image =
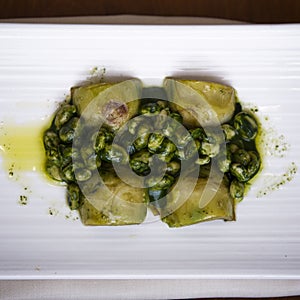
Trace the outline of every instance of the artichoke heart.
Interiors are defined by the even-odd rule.
[[[137,79],[132,79],[117,83],[99,83],[91,85],[76,87],[71,88],[71,95],[73,102],[77,109],[79,114],[92,126],[100,126],[104,123],[114,130],[119,129],[124,124],[138,113],[139,103],[142,93],[142,82]]]
[[[112,169],[108,171],[102,171],[100,174],[102,180],[99,179],[98,175],[91,178],[89,181],[85,182],[82,188],[82,205],[79,210],[82,222],[85,225],[122,225],[139,224],[143,222],[147,213],[147,206],[145,202],[144,189],[133,187],[124,183],[114,172]]]
[[[183,118],[183,124],[189,127],[198,127],[200,124],[202,127],[222,124],[230,120],[234,113],[236,100],[236,95],[235,90],[231,87],[217,83],[193,80],[178,80],[170,78],[166,78],[164,81],[164,87],[167,93],[172,109],[179,112]]]
[[[203,207],[200,207],[199,203],[203,192],[207,183],[207,179],[199,178],[193,192],[181,206],[162,219],[163,222],[167,223],[169,227],[178,227],[195,224],[200,222],[221,219],[229,221],[235,221],[235,208],[234,199],[230,195],[228,190],[228,186],[222,181],[219,187],[211,201]]]

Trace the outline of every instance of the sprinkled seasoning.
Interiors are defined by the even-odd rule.
[[[92,76],[96,74],[97,74],[98,70],[98,67],[96,66],[92,68],[89,73],[91,74],[89,75],[93,75]]]
[[[280,135],[276,134],[275,130],[271,130],[265,133],[262,133],[262,140],[265,140],[264,148],[264,152],[265,154],[277,157],[284,157],[285,153],[290,149],[290,144],[286,142],[284,135]]]
[[[10,178],[14,176],[14,164],[13,164],[9,167],[8,172],[8,174]]]
[[[52,216],[56,216],[60,213],[59,212],[56,208],[53,208],[49,207],[48,210],[48,214]]]
[[[264,156],[284,157],[285,153],[290,149],[290,144],[286,140],[285,136],[283,134],[279,134],[276,130],[274,125],[269,123],[269,117],[264,115],[258,116],[257,120],[260,128],[259,133],[256,139],[257,144],[260,153]],[[259,111],[258,107],[249,104],[245,104],[252,113],[256,113]]]
[[[264,196],[265,196],[274,191],[279,189],[288,182],[290,182],[294,177],[297,172],[297,165],[293,162],[292,162],[285,172],[281,175],[277,176],[273,176],[269,179],[265,179],[264,184],[263,183],[264,188],[258,191],[257,196],[258,198]]]
[[[251,107],[250,110],[252,113],[257,113],[259,110],[257,106],[253,106],[255,107]]]
[[[28,204],[28,197],[24,195],[20,195],[18,203],[23,206]]]
[[[257,142],[260,147],[260,152],[265,156],[284,157],[286,153],[290,148],[290,144],[287,142],[285,137],[283,134],[279,134],[276,130],[274,124],[270,124],[269,121],[269,117],[267,116],[261,116],[261,117],[257,119],[263,121],[263,123],[259,125],[261,129],[260,132],[259,136],[257,138]]]
[[[106,67],[100,68],[96,66],[92,68],[89,73],[90,75],[91,76],[87,78],[88,81],[92,83],[100,83],[104,81],[105,74],[106,72]]]
[[[80,219],[79,218],[78,216],[74,216],[73,211],[70,211],[69,213],[65,215],[65,219],[68,220],[76,221]]]

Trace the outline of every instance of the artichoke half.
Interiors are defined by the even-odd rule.
[[[142,84],[140,80],[136,79],[132,79],[117,83],[100,83],[86,86],[74,87],[71,90],[71,97],[81,117],[88,121],[90,126],[95,126],[105,124],[114,130],[118,129],[138,113],[139,105],[139,100],[142,94]]]
[[[113,170],[108,170],[106,171],[101,171],[99,176],[95,176],[90,180],[84,183],[82,187],[82,205],[79,209],[82,222],[86,225],[120,225],[139,224],[143,222],[147,213],[147,206],[144,200],[144,189],[130,186],[120,180]]]
[[[147,207],[144,200],[144,189],[132,187],[124,183],[116,174],[113,169],[108,170],[101,170],[100,173],[94,172],[92,177],[88,180],[80,183],[81,192],[81,206],[79,210],[82,222],[86,225],[121,225],[138,224],[143,222],[147,213]],[[77,109],[78,113],[83,120],[84,126],[100,128],[102,124],[108,126],[111,130],[116,131],[137,114],[142,93],[142,82],[136,78],[118,83],[103,83],[71,88],[71,96],[72,100]]]
[[[203,178],[199,178],[193,191],[180,207],[168,213],[163,210],[163,214],[167,216],[162,218],[162,221],[168,224],[169,227],[178,227],[195,224],[200,222],[213,220],[220,219],[231,221],[235,220],[235,206],[234,199],[230,195],[228,187],[223,180],[217,190],[213,190],[214,195],[208,204],[202,207],[201,202],[201,198],[208,181]],[[172,192],[168,196],[168,202],[172,204]],[[209,189],[213,189],[213,185],[206,187]]]
[[[234,113],[236,100],[235,90],[231,87],[216,83],[193,80],[180,80],[169,78],[164,79],[164,87],[167,93],[169,101],[171,102],[171,107],[182,115],[183,119],[183,124],[188,127],[209,126],[213,126],[224,123],[230,120]]]

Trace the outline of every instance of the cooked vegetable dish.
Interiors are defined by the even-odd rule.
[[[222,219],[228,221],[235,220],[235,205],[243,199],[246,187],[261,168],[261,159],[255,142],[259,129],[258,123],[252,113],[244,110],[238,100],[235,90],[231,87],[215,83],[192,80],[177,80],[166,77],[163,87],[144,88],[140,80],[132,79],[117,83],[101,83],[71,88],[71,96],[68,102],[62,104],[56,112],[50,127],[44,132],[44,146],[47,158],[45,165],[46,172],[53,180],[67,184],[67,202],[71,210],[78,210],[84,225],[119,225],[140,224],[145,220],[148,208],[170,227],[179,227],[209,220]]]

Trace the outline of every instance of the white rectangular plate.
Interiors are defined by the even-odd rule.
[[[275,185],[290,168],[300,163],[299,147],[300,143],[300,25],[270,26],[156,26],[12,25],[1,24],[0,30],[0,118],[2,130],[8,122],[26,125],[31,122],[45,124],[57,106],[69,92],[69,88],[87,79],[93,67],[106,68],[106,77],[138,77],[147,85],[159,85],[166,76],[218,81],[235,87],[242,102],[255,104],[263,124],[268,130],[264,171],[248,195],[238,207],[236,222],[215,221],[177,229],[169,229],[164,223],[156,222],[135,226],[113,227],[84,227],[74,213],[70,214],[65,203],[64,188],[51,185],[38,172],[20,173],[10,179],[3,160],[0,166],[0,279],[21,278],[202,278],[240,279],[249,278],[300,279],[300,196],[299,174],[277,190],[259,198],[263,186]],[[276,138],[286,143],[287,148],[282,157],[277,157]],[[28,197],[27,205],[18,204],[21,194]]]

